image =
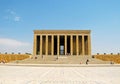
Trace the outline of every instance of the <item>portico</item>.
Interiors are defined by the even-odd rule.
[[[43,56],[41,55],[52,56],[60,56],[65,55],[78,56],[87,55],[91,55],[91,41],[90,30],[34,30],[34,39],[33,50],[33,54],[34,56],[38,55]]]

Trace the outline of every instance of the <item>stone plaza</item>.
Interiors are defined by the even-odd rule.
[[[54,67],[54,65],[51,67],[39,67],[42,65],[27,66],[29,65],[22,66],[17,65],[10,66],[12,65],[4,66],[0,65],[0,84],[119,84],[120,82],[120,67],[114,66],[108,67],[105,65],[100,66],[96,65],[95,66],[89,65],[85,67],[85,64],[83,68],[82,66],[77,67],[73,67],[70,65],[72,67]]]

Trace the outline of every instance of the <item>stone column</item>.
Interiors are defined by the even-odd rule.
[[[52,35],[52,40],[51,51],[52,56],[54,56],[54,35]]]
[[[85,55],[85,51],[84,44],[84,35],[82,35],[82,55]]]
[[[40,35],[40,54],[42,57],[42,35]]]
[[[67,35],[65,35],[65,55],[67,55]]]
[[[36,53],[36,48],[37,44],[36,39],[37,39],[37,35],[34,34],[34,38],[33,49],[33,54],[35,57]]]
[[[88,37],[88,55],[91,55],[91,38],[89,34]]]
[[[46,35],[46,55],[48,55],[48,35]]]
[[[71,44],[71,55],[73,55],[73,35],[71,35],[71,40],[70,38]]]
[[[79,55],[79,52],[78,47],[79,49],[78,40],[78,35],[76,35],[76,55]]]
[[[60,44],[59,41],[60,43],[59,35],[57,35],[57,54],[59,57],[59,48]]]

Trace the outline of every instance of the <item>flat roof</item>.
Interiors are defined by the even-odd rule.
[[[91,32],[91,30],[34,30],[34,34],[90,34]]]

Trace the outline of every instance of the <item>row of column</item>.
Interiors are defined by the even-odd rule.
[[[54,36],[57,36],[57,55],[61,54],[60,53],[60,36],[62,35],[51,35],[51,39],[52,37],[51,42],[51,55],[54,55]],[[73,55],[73,35],[70,35],[69,34],[70,38],[70,55]],[[34,35],[34,42],[33,55],[36,55],[37,49],[36,51],[37,43],[37,35]],[[74,35],[75,36],[76,36],[76,55],[79,55],[79,46],[78,48],[79,44],[78,41],[79,41],[78,37],[79,35]],[[90,41],[91,43],[90,39],[91,41],[90,36],[91,35],[87,35],[88,37],[88,55],[91,55],[91,46],[89,45],[91,45]],[[85,48],[84,35],[82,35],[82,55],[85,55]],[[45,48],[46,46],[45,51],[45,55],[48,55],[48,35],[44,35],[46,36],[46,41],[45,39],[46,43],[45,41],[46,45]],[[40,55],[42,55],[42,46],[43,48],[42,44],[43,40],[42,42],[43,38],[43,35],[40,35]],[[65,45],[64,44],[65,49],[64,47],[65,51],[65,56],[67,53],[67,35],[64,35],[65,39],[64,43]]]

